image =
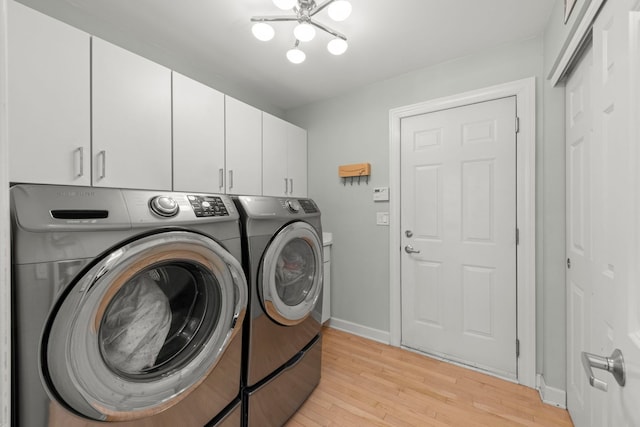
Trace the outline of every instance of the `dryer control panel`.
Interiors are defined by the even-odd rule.
[[[292,213],[303,213],[307,214],[318,213],[318,209],[313,201],[309,199],[283,199],[281,202],[283,207]]]
[[[315,204],[312,200],[307,199],[303,199],[298,201],[305,213],[316,213],[319,211],[318,210]]]
[[[204,195],[187,195],[187,198],[193,209],[196,216],[197,217],[228,216],[229,214],[225,205],[221,197]]]

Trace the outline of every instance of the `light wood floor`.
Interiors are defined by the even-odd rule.
[[[568,413],[564,410],[542,403],[536,390],[502,380],[405,350],[382,344],[329,328],[324,328],[321,382],[301,408],[287,423],[285,427],[348,426],[492,426],[573,426]]]

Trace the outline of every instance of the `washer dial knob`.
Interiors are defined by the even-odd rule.
[[[151,210],[156,214],[163,217],[172,217],[176,215],[179,211],[179,207],[176,201],[172,198],[168,196],[157,196],[151,199],[150,206]]]
[[[285,203],[285,204],[289,211],[296,213],[301,209],[301,206],[298,200],[287,200]]]

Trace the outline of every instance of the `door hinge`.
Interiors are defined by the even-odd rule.
[[[516,239],[516,245],[519,245],[519,230],[520,229],[516,228],[516,236],[515,241]]]
[[[519,357],[520,353],[520,344],[519,339],[516,339],[516,357]]]
[[[515,130],[516,134],[519,133],[520,129],[520,124],[519,117],[516,117],[515,126]]]

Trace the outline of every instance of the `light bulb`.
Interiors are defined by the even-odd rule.
[[[331,18],[336,21],[342,21],[349,17],[350,13],[351,15],[352,8],[351,4],[345,0],[337,0],[329,5],[328,9],[328,13]]]
[[[315,28],[311,25],[304,22],[297,25],[294,29],[294,35],[299,41],[306,42],[313,40],[315,36],[316,32]]]
[[[287,10],[291,9],[297,4],[297,0],[273,0],[273,3],[279,8],[283,10]]]
[[[273,28],[269,24],[262,22],[258,22],[252,26],[252,32],[255,37],[259,40],[263,41],[267,41],[271,40],[274,36],[275,32]]]
[[[348,47],[348,43],[344,40],[340,38],[335,38],[328,43],[327,48],[330,53],[334,55],[340,55],[344,53],[347,49]]]
[[[299,49],[297,48],[293,48],[293,49],[288,50],[286,55],[288,60],[293,63],[295,64],[299,64],[305,61],[306,57],[305,53]]]

